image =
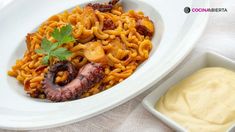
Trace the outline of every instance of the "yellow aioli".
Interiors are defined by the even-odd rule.
[[[198,71],[180,82],[171,88],[169,90],[165,95],[160,98],[156,105],[156,109],[160,112],[174,120],[188,130],[194,132],[223,132],[228,130],[235,122],[235,72],[231,71],[227,69],[216,67],[210,68],[205,68]]]

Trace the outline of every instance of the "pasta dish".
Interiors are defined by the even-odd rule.
[[[108,89],[129,77],[142,62],[148,59],[152,46],[151,39],[154,33],[154,24],[143,12],[131,10],[125,12],[122,5],[117,0],[113,0],[105,4],[95,3],[90,3],[83,7],[78,6],[71,10],[52,16],[41,25],[36,32],[27,34],[26,39],[27,48],[22,59],[17,59],[15,64],[9,72],[8,70],[8,75],[15,77],[18,81],[24,85],[24,89],[31,97],[36,98],[46,99],[57,102],[72,100],[87,97]]]

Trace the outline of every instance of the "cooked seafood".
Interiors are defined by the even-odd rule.
[[[154,27],[152,23],[149,19],[150,18],[143,18],[145,19],[141,19],[137,20],[137,25],[136,26],[137,32],[141,34],[142,35],[152,37],[154,32]]]
[[[76,68],[71,63],[67,61],[63,61],[55,64],[51,67],[48,73],[47,73],[43,82],[43,88],[45,92],[47,99],[58,102],[61,101],[73,100],[74,99],[80,98],[83,93],[87,91],[94,86],[94,85],[102,80],[104,76],[103,68],[101,64],[93,63],[89,63],[84,66],[77,72]],[[64,70],[65,70],[69,72],[69,76],[66,82],[68,84],[63,84],[63,86],[56,84],[55,83],[55,79],[57,72]]]
[[[114,0],[110,1],[108,4],[104,4],[96,3],[94,4],[90,3],[86,6],[89,6],[91,7],[95,10],[99,10],[101,12],[107,12],[112,10],[113,6],[119,2],[119,0]]]

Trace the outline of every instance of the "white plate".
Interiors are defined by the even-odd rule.
[[[1,42],[0,55],[1,59],[0,68],[0,118],[0,127],[7,129],[16,129],[21,130],[46,128],[59,126],[86,119],[115,107],[131,99],[149,88],[162,78],[181,62],[192,49],[194,46],[195,42],[200,36],[207,22],[208,14],[206,13],[197,13],[185,14],[183,10],[185,6],[208,7],[208,0],[196,0],[192,2],[191,0],[179,0],[175,1],[169,0],[122,0],[125,9],[130,9],[141,10],[153,20],[156,25],[156,33],[152,40],[154,45],[149,59],[139,67],[133,75],[121,83],[108,90],[87,98],[68,102],[58,103],[50,103],[30,98],[23,92],[23,86],[17,83],[16,79],[10,77],[6,74],[17,58],[21,58],[26,48],[25,42],[25,35],[34,30],[44,21],[53,14],[59,13],[67,9],[71,9],[77,5],[89,2],[89,0],[58,0],[54,1],[48,0],[15,0],[2,9],[0,9],[0,38]]]
[[[192,74],[196,71],[202,68],[207,67],[222,67],[235,71],[235,62],[225,57],[213,52],[209,52],[192,59],[181,67],[177,72],[158,87],[151,93],[147,96],[146,96],[142,102],[142,103],[146,109],[165,123],[169,126],[173,128],[174,130],[182,132],[186,132],[186,130],[180,125],[176,122],[170,118],[159,112],[155,109],[155,105],[156,103],[160,98],[162,96],[167,92],[169,88],[181,80]],[[235,130],[235,128],[231,127],[228,131],[232,131],[231,132]]]

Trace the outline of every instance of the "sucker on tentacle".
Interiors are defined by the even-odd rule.
[[[81,97],[82,94],[87,91],[91,88],[97,83],[101,81],[104,77],[104,70],[101,64],[95,63],[89,63],[84,66],[78,71],[76,69],[73,65],[73,64],[68,61],[65,61],[57,63],[51,67],[49,71],[46,75],[42,84],[43,84],[44,93],[46,94],[47,98],[48,99],[52,101],[58,102],[76,99]],[[57,73],[62,70],[66,70],[70,73],[69,74],[68,80],[66,85],[62,86],[55,84],[55,78]]]

